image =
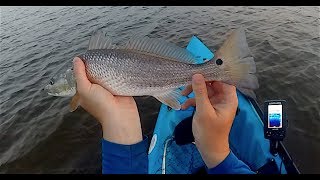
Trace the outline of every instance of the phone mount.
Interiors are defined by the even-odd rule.
[[[279,141],[277,140],[270,140],[270,152],[274,155],[278,153],[278,149]]]

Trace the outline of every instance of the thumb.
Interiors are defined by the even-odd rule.
[[[88,79],[86,74],[85,67],[84,63],[83,62],[80,58],[76,57],[75,57],[73,61],[74,71],[74,73],[77,85],[77,89],[78,91],[82,91],[90,87],[91,83]]]
[[[205,80],[203,76],[204,75],[198,74],[194,74],[192,78],[192,86],[195,96],[196,105],[198,109],[204,107],[210,103],[208,96],[207,88],[206,85]]]

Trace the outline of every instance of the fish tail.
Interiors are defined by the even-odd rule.
[[[225,65],[225,69],[226,73],[230,76],[232,83],[244,94],[255,99],[256,97],[253,90],[257,89],[259,86],[258,80],[255,75],[256,69],[256,65],[249,48],[247,43],[244,29],[240,28],[232,32],[225,42],[217,52],[217,58],[221,57],[221,58],[225,60],[226,64]]]

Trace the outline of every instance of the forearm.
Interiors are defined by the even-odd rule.
[[[113,143],[102,138],[102,173],[105,174],[148,174],[148,157],[147,153],[148,145],[148,141],[146,137],[144,137],[143,141],[137,143],[132,145],[125,145]]]
[[[213,168],[209,169],[207,169],[208,174],[254,174],[254,173],[244,162],[240,160],[234,155],[232,151],[230,151],[229,155],[219,164]]]

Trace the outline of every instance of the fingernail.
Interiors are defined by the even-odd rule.
[[[196,83],[197,84],[203,83],[202,82],[203,78],[201,74],[196,74],[192,76],[192,81]]]
[[[77,58],[79,57],[75,57],[73,60],[73,62],[75,62],[81,59]]]

